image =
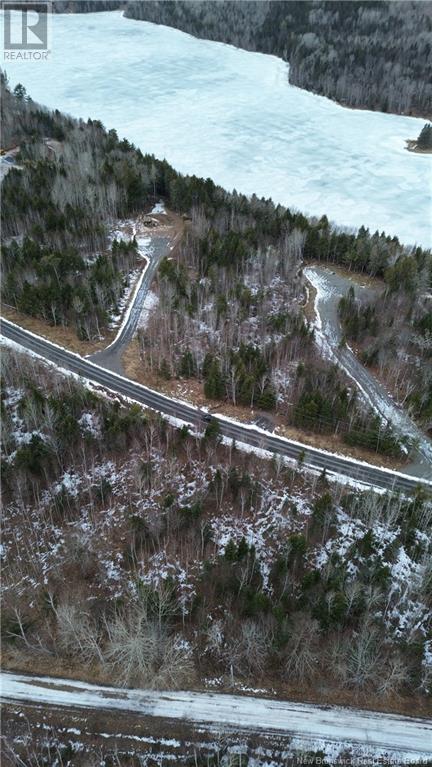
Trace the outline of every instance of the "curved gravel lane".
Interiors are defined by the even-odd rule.
[[[360,298],[373,299],[377,293],[376,289],[369,287],[362,288],[356,281],[337,274],[328,267],[318,266],[304,268],[304,274],[316,290],[315,308],[317,316],[315,326],[315,337],[324,354],[334,361],[355,383],[363,400],[385,419],[390,421],[393,427],[401,437],[409,437],[416,445],[413,461],[403,469],[405,473],[432,479],[432,442],[412,420],[408,414],[398,406],[380,383],[357,358],[347,345],[341,346],[342,332],[338,315],[338,305],[340,298],[346,294],[349,288],[353,286],[356,297]]]

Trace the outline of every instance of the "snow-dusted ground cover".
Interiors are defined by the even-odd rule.
[[[136,220],[130,219],[131,220],[118,221],[110,235],[111,242],[114,240],[128,242],[136,238],[138,255],[142,259],[144,263],[130,272],[127,276],[127,285],[118,304],[118,310],[117,314],[111,317],[111,321],[109,325],[110,329],[114,329],[118,328],[117,338],[127,324],[134,300],[139,290],[149,264],[153,253],[153,249],[151,237],[146,235],[138,235],[138,224]]]
[[[172,375],[176,372],[182,355],[188,350],[192,353],[196,364],[201,367],[207,353],[250,344],[264,350],[268,347],[281,347],[272,371],[272,381],[280,404],[288,399],[288,394],[295,378],[296,354],[294,349],[288,351],[282,346],[287,334],[284,322],[278,327],[276,321],[283,314],[290,317],[290,328],[300,320],[303,297],[302,282],[298,277],[299,263],[293,260],[284,279],[281,274],[280,258],[276,249],[270,248],[246,259],[242,269],[243,300],[250,303],[246,311],[239,295],[228,294],[232,287],[231,277],[221,268],[216,278],[201,277],[195,286],[197,309],[189,314],[183,304],[178,309],[179,297],[168,282],[159,279],[157,296],[149,293],[144,304],[142,320],[147,333],[141,338],[143,363],[152,371],[159,368],[162,358],[169,362]],[[228,295],[227,309],[222,323],[215,295],[223,296]],[[180,262],[186,269],[191,266],[187,254],[182,254]]]
[[[52,51],[46,61],[8,60],[7,70],[12,86],[21,81],[34,99],[79,117],[101,119],[107,128],[114,128],[145,151],[164,157],[180,171],[210,178],[228,188],[273,198],[275,202],[289,205],[317,215],[324,214],[341,225],[356,227],[363,225],[398,235],[405,244],[417,243],[426,246],[432,242],[430,223],[431,158],[406,151],[404,140],[417,137],[424,123],[421,119],[346,109],[324,98],[288,85],[287,65],[275,57],[242,51],[224,44],[199,40],[173,29],[124,18],[117,12],[109,13],[52,15]],[[14,23],[19,23],[19,17],[14,13]]]
[[[418,454],[413,457],[412,464],[408,469],[408,473],[415,473],[428,479],[432,478],[432,442],[403,409],[396,404],[381,382],[360,362],[347,344],[340,345],[342,337],[342,331],[338,313],[338,306],[340,298],[347,293],[349,288],[355,285],[349,279],[335,274],[328,267],[314,266],[304,268],[304,275],[316,290],[314,327],[315,333],[315,340],[323,356],[335,363],[353,380],[363,401],[375,411],[384,422],[389,422],[400,437],[408,439],[412,445],[416,445]],[[357,298],[367,293],[373,296],[373,290],[354,287]]]
[[[139,692],[84,686],[80,683],[31,685],[36,703],[77,706],[86,723],[70,731],[77,752],[87,747],[92,708],[171,718],[211,739],[257,736],[269,766],[284,764],[298,751],[322,751],[331,764],[344,754],[369,759],[391,755],[396,763],[427,756],[429,744],[425,722],[332,708],[289,704],[279,700],[305,689],[341,690],[385,696],[400,688],[416,698],[431,689],[430,601],[426,590],[431,567],[431,503],[350,491],[298,472],[296,467],[178,432],[151,415],[90,394],[73,378],[51,373],[36,360],[7,349],[3,393],[3,476],[5,491],[2,538],[3,620],[8,667],[51,673],[51,659],[62,676],[74,672],[106,683],[147,689]],[[159,617],[172,639],[173,665],[187,658],[194,690],[201,680],[208,688],[270,694],[266,701],[191,693],[151,693],[148,689],[165,689],[168,681],[120,675],[112,659],[112,640],[117,621],[139,609],[146,594],[160,600]],[[7,675],[3,680],[3,698],[17,701],[13,709],[29,698],[28,681]],[[291,659],[299,659],[299,643],[308,656],[305,677],[299,681]],[[147,643],[134,627],[133,646]],[[128,740],[119,723],[116,733],[121,745]],[[188,679],[171,685],[182,691],[189,683]],[[108,711],[98,713],[103,728]],[[276,759],[272,747],[285,751]],[[147,631],[142,617],[139,631]]]
[[[20,148],[14,148],[0,156],[0,184],[12,167],[18,169],[21,167],[16,164],[15,160],[15,156],[18,152]]]
[[[159,302],[159,298],[157,294],[150,290],[149,290],[144,300],[140,316],[138,323],[138,327],[142,329],[146,328],[150,318],[151,313],[157,306]]]
[[[124,535],[130,514],[128,499],[133,501],[134,514],[146,520],[146,524],[160,525],[160,496],[169,490],[179,508],[188,507],[206,494],[209,483],[215,478],[215,466],[204,467],[194,460],[183,466],[174,460],[166,460],[157,449],[151,455],[153,475],[152,486],[144,491],[145,482],[139,478],[140,454],[129,455],[126,460],[95,462],[80,470],[70,467],[40,495],[39,502],[21,508],[24,517],[34,519],[31,525],[20,526],[16,505],[5,510],[2,555],[7,559],[17,542],[23,545],[22,552],[13,554],[17,564],[27,561],[29,548],[38,551],[39,557],[32,559],[33,575],[9,584],[5,570],[4,589],[7,594],[11,589],[19,596],[26,595],[30,602],[47,583],[49,574],[66,564],[69,556],[68,547],[72,538],[77,546],[96,552],[101,570],[91,586],[92,599],[103,592],[108,599],[136,595],[136,579],[129,577],[122,565],[123,557],[117,549],[117,543]],[[257,549],[259,567],[265,586],[268,590],[268,573],[275,554],[283,545],[283,535],[302,529],[311,509],[301,496],[292,497],[290,503],[301,511],[301,518],[288,514],[287,497],[282,484],[268,485],[264,482],[261,487],[263,495],[251,517],[250,511],[241,519],[236,519],[233,509],[228,506],[225,514],[218,513],[210,523],[215,554],[223,554],[230,539],[237,542],[243,538]],[[170,547],[141,561],[137,573],[139,580],[156,588],[170,577],[179,588],[180,601],[186,613],[190,609],[195,580],[202,572],[202,563],[198,551],[193,558],[188,550],[185,561]],[[4,456],[6,464],[13,465],[20,445],[29,443],[35,434],[48,446],[52,441],[49,423],[44,431],[29,429],[29,415],[20,416],[25,393],[22,389],[6,388],[4,402],[7,412],[4,436],[9,448]],[[59,525],[41,526],[40,519],[59,498],[79,502],[80,512],[76,520],[68,524],[67,538]],[[85,409],[78,420],[82,436],[92,441],[101,437],[100,415]],[[93,494],[103,485],[111,501],[103,513],[95,518]]]
[[[430,532],[432,508],[426,502],[417,513],[414,504],[359,494],[356,503],[340,488],[322,499],[306,481],[295,485],[296,470],[261,459],[237,457],[242,469],[231,464],[232,445],[221,464],[212,446],[192,442],[166,453],[155,419],[145,430],[141,441],[126,451],[112,444],[127,412],[111,427],[114,412],[101,401],[78,389],[71,379],[50,378],[42,417],[40,397],[29,388],[25,368],[14,385],[7,377],[3,393],[3,453],[6,494],[12,496],[5,504],[2,541],[4,605],[16,605],[21,599],[28,610],[37,610],[44,593],[58,588],[59,576],[65,577],[78,558],[83,572],[92,572],[92,578],[83,577],[80,600],[103,600],[107,607],[120,599],[134,601],[143,585],[158,591],[168,585],[175,588],[179,608],[184,619],[192,619],[194,602],[206,583],[206,572],[213,571],[212,581],[224,583],[224,567],[253,558],[253,571],[263,598],[277,603],[280,598],[277,572],[301,545],[305,558],[301,569],[316,582],[326,584],[326,601],[319,608],[320,621],[331,621],[335,598],[356,612],[365,599],[369,634],[382,633],[390,644],[416,642],[423,651],[423,687],[429,685],[430,647],[428,640],[431,617],[426,590],[431,542]],[[247,674],[234,649],[231,616],[216,594],[208,600],[206,627],[200,638],[204,655],[220,657],[215,667],[223,668],[229,658],[240,678]],[[66,434],[58,410],[59,401],[66,413],[74,406],[77,431],[74,440],[76,455],[67,450],[57,470],[41,484],[26,486],[25,465],[38,477],[40,456],[61,451]],[[343,679],[345,650],[341,648],[337,667],[344,685],[351,671]],[[294,597],[302,587],[300,579],[288,588]],[[166,439],[174,445],[179,436],[171,430]],[[383,650],[378,643],[373,652],[377,663]],[[361,632],[353,636],[361,643]],[[10,485],[11,470],[16,478]],[[102,447],[108,437],[109,448]]]
[[[159,202],[155,204],[151,211],[151,214],[166,214],[165,206],[163,202],[164,201],[159,201]]]
[[[41,677],[27,677],[17,674],[3,674],[1,678],[2,688],[1,696],[4,701],[30,701],[47,705],[75,707],[88,709],[129,711],[149,716],[198,724],[206,730],[217,731],[225,727],[238,732],[255,732],[260,735],[271,733],[294,737],[285,755],[306,750],[323,750],[331,762],[337,762],[339,754],[352,752],[362,765],[366,759],[387,759],[389,764],[408,763],[422,763],[432,756],[432,724],[426,720],[328,706],[324,707],[263,698],[192,692],[159,693],[140,690],[129,690],[120,694],[115,688],[101,687],[70,680]]]

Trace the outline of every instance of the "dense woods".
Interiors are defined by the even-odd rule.
[[[126,141],[120,141],[114,131],[106,132],[99,122],[90,120],[86,123],[70,119],[57,111],[51,112],[34,103],[19,84],[12,94],[2,77],[2,144],[7,148],[18,146],[19,151],[15,158],[16,166],[11,168],[2,182],[2,295],[5,302],[26,313],[43,319],[53,325],[72,325],[82,339],[98,338],[117,310],[118,304],[137,259],[136,242],[112,242],[108,235],[110,227],[116,219],[143,209],[153,196],[154,159],[146,158]]]
[[[2,630],[6,662],[12,666],[62,670],[76,666],[82,674],[124,685],[177,688],[211,677],[221,678],[223,686],[269,684],[299,694],[309,689],[321,690],[327,702],[337,687],[346,700],[364,700],[370,707],[374,696],[422,696],[430,689],[430,539],[431,505],[421,494],[412,500],[362,493],[328,485],[325,477],[307,480],[299,469],[276,458],[269,462],[217,443],[218,437],[204,437],[172,428],[157,415],[97,395],[70,377],[63,378],[33,359],[5,349],[2,388],[2,453],[4,490]]]
[[[73,325],[84,340],[99,336],[115,311],[136,258],[136,242],[109,243],[108,226],[120,217],[138,215],[151,201],[162,197],[175,210],[193,218],[178,261],[165,260],[160,267],[161,304],[151,332],[141,335],[141,345],[150,366],[166,378],[176,375],[203,381],[205,394],[211,399],[227,399],[235,404],[282,412],[292,424],[327,433],[338,432],[360,445],[397,456],[401,450],[388,428],[359,408],[348,382],[317,357],[312,331],[301,314],[304,298],[301,266],[303,259],[329,262],[386,279],[392,296],[402,285],[412,310],[406,317],[407,337],[423,335],[422,359],[427,360],[430,350],[427,300],[419,303],[416,298],[420,289],[427,295],[432,280],[431,254],[419,248],[405,249],[395,237],[361,228],[358,232],[345,231],[332,225],[325,216],[314,220],[266,200],[226,192],[209,179],[181,176],[165,162],[144,154],[96,121],[81,122],[47,110],[32,102],[19,86],[12,95],[3,80],[4,137],[6,146],[19,146],[18,165],[10,170],[3,182],[3,301],[50,323]],[[430,365],[425,365],[418,383],[410,393],[415,414],[427,420],[430,409]]]
[[[286,226],[280,230],[252,229],[254,221],[247,209],[228,215],[223,211],[209,219],[194,207],[191,222],[177,260],[165,259],[160,266],[158,277],[159,302],[145,328],[139,331],[141,358],[145,370],[163,379],[179,378],[198,382],[207,399],[276,413],[282,420],[305,431],[340,435],[346,442],[397,457],[403,455],[403,447],[388,425],[384,424],[360,403],[349,379],[323,358],[314,341],[314,331],[303,316],[304,286],[301,270],[307,238],[302,230]]]
[[[164,0],[130,1],[126,4],[126,16],[172,26],[199,37],[226,42],[247,49],[276,55],[290,62],[289,80],[293,84],[351,106],[407,114],[430,116],[432,99],[432,54],[430,42],[432,22],[429,3],[408,1],[386,2],[312,2],[276,0],[258,2],[243,0],[215,2],[211,0],[178,0],[174,3]]]
[[[432,267],[431,257],[424,258],[401,258],[385,270],[385,289],[372,303],[360,304],[351,291],[339,303],[339,313],[347,338],[355,342],[363,362],[374,369],[402,406],[406,408],[427,432],[432,430],[432,298],[430,288],[430,278]]]

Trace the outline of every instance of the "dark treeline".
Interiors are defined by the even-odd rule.
[[[76,327],[79,338],[90,339],[96,335],[100,336],[102,330],[109,322],[110,312],[116,311],[125,286],[125,275],[132,269],[137,257],[136,243],[114,241],[111,253],[98,255],[92,260],[86,262],[74,248],[54,249],[42,246],[34,240],[26,236],[20,245],[14,240],[2,249],[3,295],[9,303],[23,313],[43,319],[51,325],[71,325]]]
[[[304,2],[231,0],[177,0],[173,2],[165,0],[131,0],[126,5],[126,16],[175,27],[198,37],[226,42],[247,49],[276,55],[290,62],[289,80],[292,84],[334,99],[346,105],[399,113],[430,116],[432,99],[432,57],[430,39],[432,24],[429,2]]]
[[[17,165],[9,170],[2,184],[2,295],[5,302],[24,312],[44,319],[54,325],[73,325],[82,339],[97,337],[109,322],[110,314],[115,313],[130,271],[137,260],[136,242],[108,243],[108,223],[144,209],[153,198],[157,171],[154,158],[143,155],[125,140],[120,141],[115,131],[106,131],[99,121],[76,121],[58,112],[50,112],[29,99],[20,84],[12,94],[2,77],[2,112],[3,144],[5,148],[20,147],[15,159]]]
[[[325,477],[306,480],[300,470],[219,444],[216,438],[203,438],[172,427],[153,413],[102,398],[27,357],[6,350],[1,391],[3,480],[4,484],[2,638],[10,668],[46,672],[54,666],[64,676],[72,670],[98,681],[156,689],[196,687],[198,680],[222,676],[235,682],[275,684],[300,691],[307,687],[327,698],[336,689],[340,702],[383,700],[398,693],[414,697],[430,692],[430,666],[426,665],[430,619],[430,505],[420,492],[415,498],[379,496],[327,485]]]

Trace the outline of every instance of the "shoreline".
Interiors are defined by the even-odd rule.
[[[425,149],[419,148],[417,144],[417,140],[407,139],[405,141],[406,145],[405,149],[410,152],[422,155],[432,155],[432,149]]]

